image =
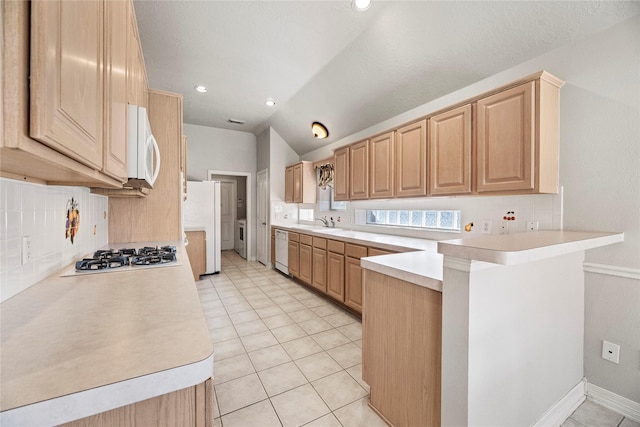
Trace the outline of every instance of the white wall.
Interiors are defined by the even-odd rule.
[[[255,259],[256,249],[256,182],[257,148],[256,136],[250,133],[221,129],[189,124],[184,123],[184,132],[188,139],[188,163],[187,167],[188,179],[193,180],[208,180],[208,170],[227,172],[241,172],[250,174],[251,192],[246,198],[251,198],[252,203],[251,209],[247,211],[247,216],[251,243],[247,255],[248,259]]]
[[[587,251],[586,262],[604,265],[613,277],[587,271],[585,282],[585,377],[596,385],[636,402],[640,402],[640,275],[640,89],[640,17],[635,17],[585,40],[565,46],[414,109],[303,156],[304,160],[318,160],[331,155],[333,149],[357,141],[543,69],[566,81],[560,93],[560,183],[564,190],[564,203],[561,207],[564,227],[568,229],[623,231],[626,235],[623,243]],[[602,339],[621,344],[620,365],[614,365],[600,357]],[[476,201],[461,198],[462,204],[474,210]],[[388,206],[399,206],[403,202],[393,202]]]
[[[0,178],[0,303],[83,257],[108,244],[108,199],[103,196],[90,194],[87,188],[75,187],[47,186],[8,179]],[[73,242],[65,236],[67,202],[73,197],[77,203],[80,214],[79,230]],[[31,236],[31,262],[21,265],[22,236]]]

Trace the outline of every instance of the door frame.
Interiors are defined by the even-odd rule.
[[[253,190],[252,179],[254,173],[250,172],[227,171],[223,170],[207,170],[207,179],[211,181],[214,175],[242,176],[246,177],[246,197],[247,215],[246,240],[246,246],[247,260],[251,261],[255,261],[255,254],[252,247],[253,235],[252,231],[255,226],[255,212],[253,211],[252,188]]]
[[[232,188],[232,204],[231,208],[232,212],[232,217],[231,232],[233,244],[233,248],[231,250],[236,250],[236,238],[237,208],[237,203],[238,195],[237,186],[238,182],[236,180],[224,179],[217,180],[222,184],[231,184]],[[219,216],[222,218],[222,211]]]
[[[257,259],[258,245],[263,245],[265,258],[263,263],[260,259],[257,260],[266,266],[272,268],[271,263],[271,256],[270,251],[271,247],[270,242],[270,215],[269,204],[270,200],[269,193],[269,169],[266,168],[257,172],[256,181],[256,203],[258,204],[260,199],[259,194],[260,189],[258,177],[264,174],[266,185],[264,199],[264,205],[263,207],[265,215],[265,234],[263,242],[256,240],[256,257]],[[258,215],[259,206],[257,206],[256,213],[256,239],[258,239],[258,235],[257,231],[260,226]]]

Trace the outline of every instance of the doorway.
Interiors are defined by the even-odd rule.
[[[223,250],[227,249],[237,249],[236,247],[238,229],[237,225],[239,220],[246,219],[246,225],[244,238],[246,255],[248,260],[255,260],[255,246],[252,250],[252,241],[256,232],[255,228],[255,212],[252,211],[252,202],[251,198],[252,192],[252,176],[256,176],[250,172],[245,172],[214,170],[207,170],[208,181],[221,181],[221,247]],[[224,221],[230,223],[230,229],[227,231],[222,230],[223,226],[223,219],[222,217],[224,213],[229,213],[230,219]],[[225,194],[225,183],[231,183],[232,181],[235,185],[235,195],[229,187],[229,195]],[[229,198],[228,209],[223,206],[225,198]],[[232,209],[236,209],[234,212],[225,212]]]
[[[269,220],[268,215],[269,210],[268,207],[268,190],[268,169],[265,169],[257,173],[257,261],[266,266],[270,266],[269,259],[269,241],[268,224]]]

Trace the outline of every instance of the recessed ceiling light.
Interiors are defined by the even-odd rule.
[[[313,122],[312,125],[312,130],[314,138],[321,139],[327,138],[329,134],[329,133],[326,127],[322,124],[318,122]]]
[[[275,102],[272,98],[267,98],[265,102],[265,106],[266,105],[270,107],[275,106],[276,103]]]
[[[198,85],[194,86],[194,88],[197,92],[202,93],[206,93],[208,90],[209,89],[205,86],[201,85]]]
[[[371,0],[352,0],[352,8],[357,11],[363,11],[367,10],[370,6],[371,2]]]

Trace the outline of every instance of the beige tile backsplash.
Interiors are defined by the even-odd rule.
[[[43,279],[69,265],[77,259],[108,244],[108,201],[106,197],[92,194],[84,187],[48,186],[4,178],[0,178],[0,301],[4,301]],[[77,201],[80,214],[79,229],[73,244],[65,235],[66,212],[68,200],[72,198]],[[22,239],[25,235],[31,238],[31,260],[22,266]]]

